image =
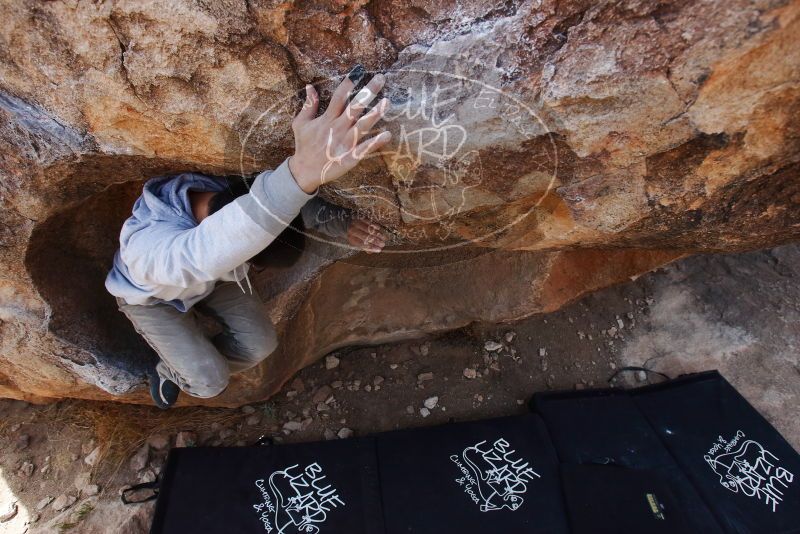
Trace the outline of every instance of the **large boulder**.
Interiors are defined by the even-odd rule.
[[[66,397],[146,402],[142,376],[155,355],[131,328],[103,287],[121,226],[146,177],[189,170],[218,174],[248,173],[278,165],[293,149],[290,122],[302,102],[297,96],[306,83],[316,83],[324,99],[339,78],[356,62],[387,74],[385,93],[393,103],[384,125],[394,133],[391,146],[337,183],[323,186],[322,196],[384,224],[394,234],[391,248],[380,256],[364,256],[312,236],[300,262],[291,269],[266,269],[253,280],[282,336],[281,348],[259,368],[238,376],[223,395],[205,403],[234,405],[270,397],[298,369],[341,346],[384,342],[462,327],[474,321],[508,321],[555,309],[586,292],[631,278],[688,253],[768,248],[800,237],[800,1],[647,1],[601,2],[532,0],[518,3],[486,0],[279,3],[266,0],[194,2],[188,0],[30,3],[19,0],[4,4],[0,40],[0,395],[36,400]]]

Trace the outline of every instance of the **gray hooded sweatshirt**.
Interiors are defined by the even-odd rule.
[[[248,260],[265,248],[301,213],[306,227],[316,229],[332,237],[343,236],[350,222],[345,210],[325,203],[314,194],[307,194],[300,188],[289,170],[287,158],[275,171],[265,171],[257,176],[248,194],[243,195],[206,218],[199,225],[193,216],[188,191],[221,191],[224,187],[223,181],[202,174],[192,173],[154,178],[146,182],[142,194],[134,204],[132,216],[124,222],[120,236],[120,245],[105,283],[108,292],[129,304],[140,305],[167,303],[184,312],[212,292],[217,281],[247,281]]]

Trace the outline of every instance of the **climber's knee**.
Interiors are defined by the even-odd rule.
[[[252,366],[256,365],[264,360],[275,351],[278,345],[277,334],[272,324],[268,321],[261,321],[257,326],[245,334],[239,333],[237,336],[237,345],[239,356]]]
[[[217,396],[223,392],[228,386],[230,379],[230,371],[227,364],[224,360],[220,359],[209,365],[204,365],[199,367],[194,375],[190,377],[183,377],[184,385],[182,389],[191,396],[202,398],[209,398]]]

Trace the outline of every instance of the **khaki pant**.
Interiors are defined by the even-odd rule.
[[[242,292],[235,282],[225,282],[217,285],[213,292],[184,313],[165,303],[148,306],[127,304],[118,298],[119,309],[127,316],[137,330],[161,358],[155,369],[161,377],[171,380],[189,395],[206,398],[218,395],[227,387],[230,375],[250,368],[260,363],[277,348],[277,336],[274,328],[267,317],[262,303],[257,296]],[[197,312],[214,317],[223,325],[223,332],[208,340],[198,321]]]

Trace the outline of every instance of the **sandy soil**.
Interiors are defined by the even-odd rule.
[[[767,251],[736,255],[692,257],[628,283],[592,294],[558,311],[506,325],[479,325],[432,339],[339,351],[303,371],[272,401],[235,410],[187,408],[161,412],[153,408],[71,401],[40,407],[2,399],[0,405],[0,521],[0,533],[61,532],[102,533],[114,524],[114,532],[147,532],[153,505],[123,506],[118,497],[121,487],[155,477],[170,447],[177,445],[247,445],[265,433],[282,442],[309,441],[426,425],[524,412],[526,399],[536,390],[602,387],[621,365],[640,365],[672,375],[717,368],[772,421],[796,448],[800,448],[800,420],[795,416],[800,402],[800,285],[800,247],[789,246]],[[632,385],[651,377],[628,372],[616,385]]]

